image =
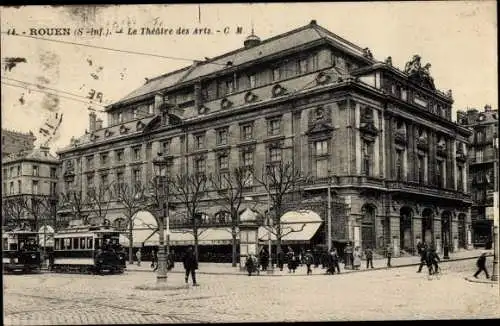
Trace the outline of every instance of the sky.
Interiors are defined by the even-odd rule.
[[[171,5],[47,6],[0,7],[2,69],[1,100],[2,128],[26,132],[31,131],[38,137],[37,144],[47,143],[53,151],[68,145],[72,136],[79,137],[88,129],[89,97],[101,93],[101,102],[94,100],[92,107],[101,110],[102,106],[118,100],[143,84],[147,79],[190,65],[193,61],[215,56],[240,48],[253,25],[256,34],[263,40],[305,25],[315,18],[319,25],[363,48],[369,47],[376,60],[383,61],[390,55],[394,65],[402,69],[414,54],[422,56],[422,64],[432,63],[431,72],[437,88],[443,91],[453,90],[453,120],[457,109],[475,108],[482,109],[486,103],[498,109],[496,1],[394,2],[290,3]],[[75,35],[79,28],[101,28],[122,28],[124,33],[105,36]],[[174,35],[140,35],[140,27],[174,28]],[[212,34],[188,35],[175,35],[177,29],[209,28]],[[53,27],[69,29],[71,35],[39,35],[39,30]],[[56,135],[49,137],[40,128],[50,131],[45,124],[56,125],[63,114],[63,119]],[[170,57],[166,58],[99,49],[91,46],[138,52]],[[24,58],[26,62],[20,62],[10,69],[5,67],[7,58]],[[128,28],[138,29],[139,35],[128,35]],[[31,37],[9,35],[13,28],[18,34]],[[242,27],[243,34],[236,34],[236,27]],[[104,114],[98,112],[98,116],[106,120]],[[229,33],[222,32],[229,26]],[[55,40],[69,43],[53,42],[49,40]],[[31,36],[33,28],[37,34]],[[85,47],[74,43],[90,45]]]

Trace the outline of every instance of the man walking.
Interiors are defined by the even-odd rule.
[[[142,258],[141,252],[141,248],[139,248],[136,253],[137,263],[138,266],[140,266],[141,262],[141,256]]]
[[[282,271],[283,271],[284,262],[285,258],[285,254],[281,247],[280,249],[279,247],[278,258],[278,266],[281,272]]]
[[[391,267],[391,265],[392,251],[393,251],[392,246],[393,245],[389,244],[387,246],[387,267]]]
[[[421,259],[418,271],[416,272],[419,273],[420,273],[422,269],[426,262],[425,260],[427,253],[427,244],[424,244],[421,249],[420,251],[420,255]]]
[[[307,268],[307,275],[313,274],[312,273],[311,266],[314,260],[314,258],[310,250],[307,250],[305,254],[304,255],[304,262]]]
[[[185,283],[188,284],[189,273],[190,275],[191,273],[192,283],[193,281],[193,286],[197,286],[196,277],[196,269],[198,269],[198,263],[194,251],[193,253],[193,249],[190,245],[187,250],[184,257],[183,262],[185,270]]]
[[[485,272],[487,280],[488,278],[489,280],[489,274],[486,268],[486,253],[482,253],[480,257],[479,257],[477,261],[477,265],[478,269],[474,275],[475,279],[483,270]]]
[[[374,268],[373,265],[373,251],[372,251],[369,246],[365,251],[366,263],[366,268],[368,269],[370,265],[372,269]]]
[[[331,253],[332,259],[331,258],[332,263],[332,267],[333,275],[335,272],[335,268],[340,275],[339,258],[339,256],[336,248],[333,248],[332,251],[332,255]]]

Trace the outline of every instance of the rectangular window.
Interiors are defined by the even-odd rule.
[[[483,150],[481,149],[476,149],[476,153],[475,154],[476,158],[476,162],[479,163],[481,163],[483,160]]]
[[[205,159],[201,158],[195,161],[195,169],[197,174],[205,174],[206,170],[205,169],[206,165],[205,163]]]
[[[19,164],[17,167],[17,176],[21,176],[22,175],[21,171],[21,167]]]
[[[88,176],[87,174],[87,187],[89,190],[94,189],[94,176],[93,174],[89,174]]]
[[[217,132],[217,144],[220,145],[226,145],[227,143],[228,133],[228,129],[226,128],[222,129],[219,129]]]
[[[124,176],[124,172],[122,171],[117,171],[116,174],[117,190],[117,194],[120,195],[124,190],[125,183]]]
[[[108,174],[102,174],[100,177],[100,185],[102,189],[106,189],[108,186],[108,182],[109,182],[108,178]]]
[[[53,178],[57,178],[57,169],[52,167],[51,169],[50,167],[50,177]]]
[[[141,183],[141,170],[139,169],[134,169],[132,175],[134,185],[137,185]]]
[[[150,142],[149,141],[146,145],[145,153],[146,155],[146,161],[150,161],[151,157],[152,149],[152,143]]]
[[[241,127],[242,133],[242,140],[249,140],[253,139],[253,126],[250,124],[246,125],[244,125]]]
[[[89,170],[94,168],[94,157],[92,154],[91,156],[87,156],[86,159],[87,163],[86,166],[87,164],[87,169]]]
[[[117,150],[116,153],[116,158],[117,162],[123,162],[124,160],[124,151],[122,148],[121,150]]]
[[[256,75],[254,74],[248,76],[250,88],[255,88],[257,86],[256,81]]]
[[[373,144],[372,142],[364,141],[363,144],[362,152],[363,158],[362,156],[363,164],[363,171],[364,175],[369,176],[371,175],[373,160],[372,161],[373,155]]]
[[[249,152],[247,151],[242,153],[242,162],[244,167],[252,167],[254,163],[253,160],[253,152]]]
[[[436,163],[436,170],[435,174],[436,180],[436,185],[440,188],[444,187],[443,186],[443,161],[439,160]]]
[[[281,71],[280,67],[274,67],[272,71],[272,75],[273,81],[279,81],[281,78]]]
[[[11,167],[9,170],[9,178],[17,176],[15,174],[15,172],[14,167]]]
[[[37,181],[32,181],[32,194],[38,194],[39,190],[39,182]]]
[[[137,161],[140,160],[141,160],[141,146],[136,146],[132,148],[133,156],[133,160]]]
[[[319,57],[317,53],[312,56],[312,70],[314,71],[319,69]]]
[[[279,135],[280,133],[280,124],[281,120],[279,119],[273,119],[268,121],[268,135],[272,136],[273,135]]]
[[[118,113],[118,123],[123,123],[124,121],[124,117],[123,113]]]
[[[425,179],[425,165],[424,156],[422,155],[418,155],[418,163],[417,161],[418,167],[418,182],[420,183],[424,183]]]
[[[228,79],[230,80],[226,80],[225,84],[226,88],[226,94],[230,94],[234,92],[235,90],[234,80],[232,79]]]
[[[22,184],[21,180],[19,180],[17,181],[18,185],[18,192],[19,194],[22,193]]]
[[[274,147],[270,147],[272,148],[269,148],[269,156],[270,162],[280,162],[281,160],[281,148]]]
[[[462,191],[464,190],[463,177],[463,166],[461,166],[459,165],[457,169],[457,189],[458,191]]]
[[[51,195],[55,195],[56,194],[56,190],[57,184],[58,183],[52,182],[50,184],[50,193]]]
[[[224,170],[228,169],[229,165],[228,155],[220,155],[218,158],[218,169],[220,170]]]
[[[10,182],[9,187],[9,194],[12,194],[10,195],[14,194],[14,182]]]
[[[298,61],[298,71],[300,74],[307,73],[308,71],[308,63],[307,59],[303,58]]]
[[[35,165],[33,165],[33,174],[31,175],[35,176],[39,176],[39,167]]]
[[[162,150],[164,155],[169,154],[170,152],[170,148],[171,140],[167,140],[162,143]]]
[[[195,136],[195,148],[198,149],[203,149],[205,146],[205,138],[204,134],[200,134]]]
[[[73,238],[73,248],[71,248],[75,250],[79,249],[79,238]]]
[[[108,153],[101,153],[100,158],[101,165],[107,165],[109,161],[108,158],[109,157]]]
[[[323,158],[324,159],[317,159],[316,162],[316,177],[319,178],[323,178],[328,177],[328,160]]]
[[[406,89],[402,88],[401,89],[401,99],[405,101],[407,100],[407,93]]]
[[[329,153],[328,150],[328,142],[327,140],[323,140],[321,141],[316,141],[315,144],[315,148],[316,154],[317,156],[326,155]]]
[[[396,150],[396,179],[399,180],[403,180],[403,155],[404,151],[402,150]]]

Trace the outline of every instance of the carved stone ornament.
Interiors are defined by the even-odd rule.
[[[229,100],[226,98],[225,98],[221,100],[221,108],[223,109],[227,109],[231,107],[233,103]]]
[[[145,126],[145,125],[142,121],[138,121],[136,125],[137,132],[138,131],[143,130]]]
[[[330,76],[324,72],[321,72],[317,75],[316,80],[316,81],[318,85],[322,85],[327,83],[331,81],[331,76]]]
[[[250,103],[255,102],[258,98],[258,96],[253,93],[254,92],[250,92],[252,91],[246,93],[244,98],[245,102],[246,103]]]
[[[385,61],[385,63],[390,66],[394,65],[392,63],[392,57],[390,56],[388,56]]]
[[[409,75],[410,79],[424,87],[431,88],[429,89],[435,90],[434,80],[430,75],[431,64],[429,63],[425,64],[422,68],[421,61],[421,57],[418,55],[414,55],[412,59],[406,63],[404,72]]]
[[[128,132],[129,128],[128,129],[125,125],[121,125],[119,129],[120,134],[124,134]]]
[[[198,114],[207,114],[209,111],[210,110],[206,107],[202,105],[198,108]]]
[[[370,59],[373,59],[373,56],[370,49],[367,47],[368,48],[364,48],[363,51],[363,56]]]
[[[98,137],[99,138],[97,134],[93,133],[91,133],[90,138],[91,141],[95,141]]]
[[[106,129],[104,133],[104,134],[105,137],[109,137],[113,135],[114,133],[108,129]]]
[[[367,134],[373,136],[377,136],[379,132],[379,131],[375,126],[373,121],[368,121],[360,124],[360,128],[359,128],[362,133]]]
[[[272,89],[272,97],[275,97],[285,95],[287,92],[286,88],[285,88],[279,84],[276,84]]]

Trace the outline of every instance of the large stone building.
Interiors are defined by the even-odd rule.
[[[42,147],[12,154],[2,157],[2,225],[7,225],[15,227],[22,223],[30,225],[32,229],[39,229],[42,221],[49,225],[55,224],[55,213],[58,191],[57,187],[59,180],[59,160],[51,154],[48,147]]]
[[[27,133],[23,133],[4,129],[2,129],[2,156],[7,156],[13,153],[16,153],[24,151],[28,151],[34,149],[34,143],[36,139],[32,132]]]
[[[495,163],[498,170],[498,153],[494,145],[495,139],[498,139],[498,110],[493,110],[490,105],[486,105],[482,112],[476,109],[469,109],[465,111],[457,111],[457,119],[458,123],[473,130],[470,140],[470,147],[468,155],[469,165],[469,176],[468,181],[473,202],[471,212],[474,243],[478,245],[484,245],[491,241],[494,209],[493,204],[493,197],[495,181]]]
[[[327,187],[331,187],[335,202],[347,203],[348,211],[344,219],[333,213],[333,239],[338,246],[349,240],[360,246],[383,250],[390,242],[396,254],[413,253],[418,241],[433,242],[440,251],[446,242],[452,251],[470,244],[470,197],[467,193],[467,163],[465,156],[470,131],[451,121],[452,94],[436,90],[428,65],[421,65],[419,56],[415,55],[402,71],[393,66],[389,56],[383,63],[374,59],[369,49],[357,46],[312,22],[310,24],[263,41],[253,34],[246,39],[242,48],[148,80],[144,85],[107,108],[108,126],[91,113],[88,133],[72,142],[70,146],[59,153],[63,162],[66,190],[77,187],[83,192],[99,183],[147,183],[153,176],[152,158],[161,151],[169,158],[169,173],[222,173],[234,167],[253,167],[259,179],[266,163],[291,162],[306,175],[313,176],[312,181],[301,189],[304,196],[311,194],[326,199]],[[207,197],[199,210],[208,218],[217,217],[215,224],[228,222],[220,218],[221,208]],[[254,181],[244,195],[255,197],[257,211],[265,211],[265,191]],[[120,219],[119,205],[112,204],[109,212],[110,220]],[[319,207],[317,213],[325,220],[325,210]],[[171,211],[173,228],[178,215]]]

